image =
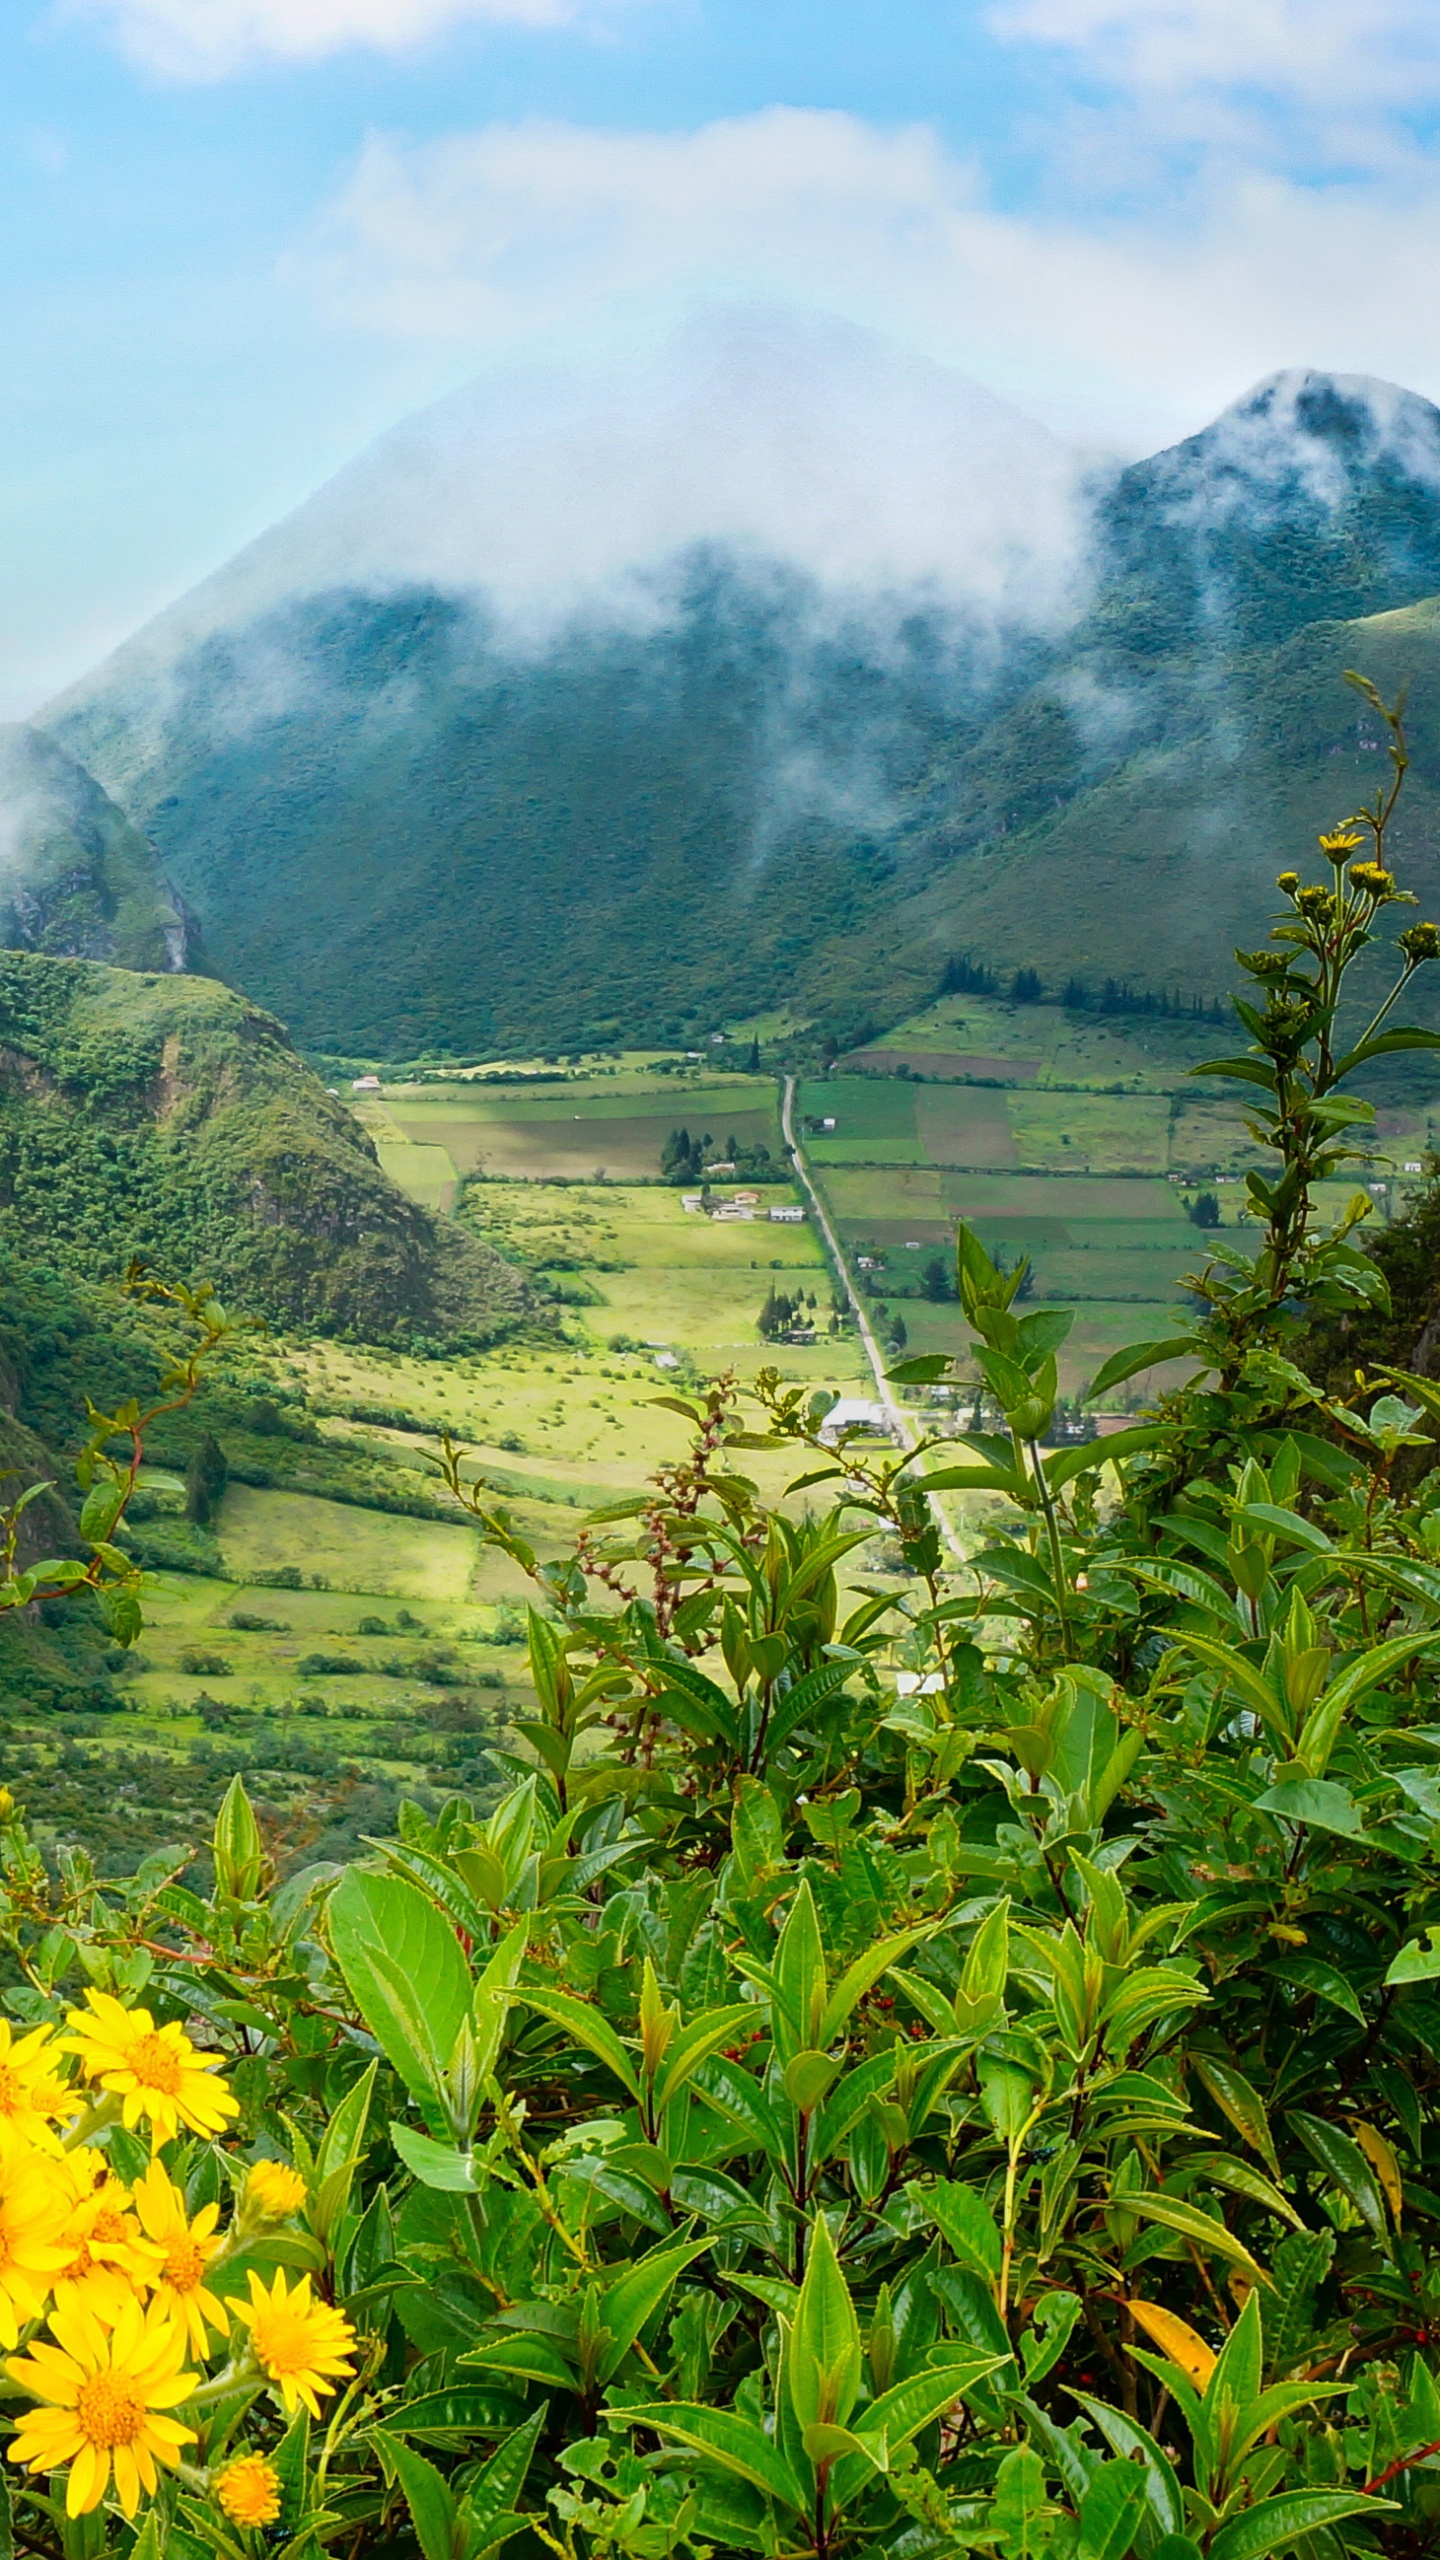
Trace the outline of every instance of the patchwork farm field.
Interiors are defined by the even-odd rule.
[[[1265,1163],[1230,1099],[1190,1078],[1191,1067],[1227,1044],[1222,1025],[1185,1019],[1102,1019],[971,995],[949,998],[802,1087],[797,1100],[807,1151],[849,1260],[878,1309],[901,1310],[909,1346],[920,1351],[955,1347],[956,1313],[916,1293],[937,1252],[948,1260],[957,1219],[972,1223],[990,1251],[1032,1262],[1037,1297],[1072,1302],[1077,1318],[1061,1369],[1069,1393],[1122,1343],[1167,1330],[1184,1311],[1183,1276],[1204,1261],[1205,1241],[1186,1213],[1201,1189],[1214,1191],[1224,1230],[1242,1222],[1243,1172]],[[1376,1120],[1387,1186],[1381,1212],[1404,1199],[1407,1160],[1419,1160],[1437,1135],[1432,1108],[1382,1109]],[[1326,1206],[1340,1208],[1354,1186],[1340,1183]],[[1134,1392],[1143,1398],[1154,1382],[1141,1377]]]

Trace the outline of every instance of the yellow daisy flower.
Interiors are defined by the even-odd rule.
[[[320,2415],[319,2394],[332,2395],[337,2385],[325,2377],[352,2373],[355,2332],[347,2317],[312,2296],[308,2273],[290,2291],[283,2268],[277,2271],[269,2293],[257,2271],[247,2273],[251,2298],[248,2303],[232,2298],[230,2307],[250,2329],[253,2352],[264,2373],[279,2390],[287,2412],[293,2414],[301,2401],[315,2418]]]
[[[130,2196],[93,2152],[83,2152],[64,2161],[62,2172],[70,2191],[70,2204],[57,2243],[67,2251],[67,2262],[53,2279],[56,2308],[65,2311],[81,2309],[112,2325],[137,2287],[153,2283],[160,2252],[147,2249],[133,2215]]]
[[[244,2203],[257,2218],[275,2221],[283,2220],[297,2212],[305,2203],[307,2190],[304,2178],[294,2169],[282,2161],[263,2159],[252,2164],[247,2175]]]
[[[44,2025],[17,2039],[8,2020],[0,2018],[0,2119],[34,2145],[57,2150],[60,2144],[51,2120],[74,2113],[80,2101],[54,2068],[60,2062],[60,2049],[52,2046],[53,2028]]]
[[[85,2075],[123,2099],[123,2122],[130,2129],[147,2117],[158,2146],[172,2140],[181,2125],[207,2138],[215,2138],[240,2107],[223,2082],[216,2079],[220,2061],[200,2054],[178,2021],[156,2028],[151,2012],[143,2008],[127,2010],[113,1996],[91,1989],[86,1994],[90,2012],[71,2010],[67,2021],[76,2032],[65,2040],[65,2049],[78,2053]]]
[[[21,2415],[8,2457],[39,2472],[70,2465],[65,2509],[71,2518],[95,2509],[106,2495],[113,2467],[115,2488],[126,2517],[135,2515],[141,2490],[154,2494],[157,2462],[174,2468],[195,2432],[163,2414],[190,2396],[200,2377],[184,2368],[185,2338],[178,2325],[155,2305],[145,2309],[133,2298],[122,2309],[112,2332],[87,2311],[56,2312],[50,2323],[56,2342],[37,2340],[27,2356],[8,2361],[8,2373],[43,2404]]]
[[[54,2282],[70,2255],[60,2231],[72,2196],[57,2161],[28,2147],[13,2131],[0,2134],[0,2347],[15,2348],[21,2326],[41,2315]]]
[[[206,2267],[225,2245],[215,2229],[219,2214],[219,2204],[206,2204],[192,2219],[187,2216],[183,2197],[158,2161],[153,2161],[133,2189],[133,2202],[158,2264],[147,2279],[155,2287],[154,2302],[168,2311],[188,2334],[191,2350],[202,2359],[208,2352],[207,2322],[223,2335],[229,2328],[227,2308],[204,2286]]]
[[[235,2524],[250,2528],[258,2528],[274,2523],[280,2514],[281,2496],[279,2476],[273,2464],[259,2453],[242,2453],[227,2466],[216,2483],[215,2494],[222,2511]]]

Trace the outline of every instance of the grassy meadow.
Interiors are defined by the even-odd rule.
[[[339,1854],[391,1820],[398,1793],[485,1792],[527,1700],[521,1634],[525,1581],[460,1518],[405,1516],[436,1507],[432,1457],[449,1430],[543,1555],[562,1552],[585,1513],[629,1492],[684,1447],[684,1424],[656,1398],[727,1369],[746,1381],[764,1363],[818,1387],[865,1393],[868,1375],[853,1327],[829,1333],[833,1281],[814,1224],[772,1224],[767,1208],[791,1201],[775,1082],[692,1060],[679,1074],[641,1056],[532,1085],[455,1077],[347,1097],[394,1178],[419,1201],[455,1216],[523,1268],[550,1306],[550,1329],[464,1358],[424,1358],[328,1340],[269,1337],[250,1355],[264,1379],[319,1418],[325,1452],[364,1457],[348,1492],[232,1480],[192,1570],[154,1574],[140,1651],[117,1674],[124,1715],[66,1718],[66,1738],[16,1732],[20,1780],[29,1747],[54,1824],[113,1849],[130,1830],[189,1839],[236,1767],[246,1770],[287,1857]],[[967,1217],[991,1249],[1032,1258],[1039,1295],[1075,1306],[1063,1383],[1071,1393],[1122,1343],[1166,1330],[1184,1310],[1177,1284],[1206,1248],[1184,1207],[1203,1184],[1234,1228],[1253,1148],[1225,1100],[1186,1071],[1218,1045],[1214,1024],[1077,1022],[1057,1008],[949,998],[797,1091],[797,1123],[847,1256],[873,1302],[902,1312],[911,1350],[961,1350],[960,1310],[919,1294],[923,1269]],[[755,1215],[722,1221],[695,1213],[659,1174],[664,1141],[680,1125],[719,1149],[770,1150],[766,1178],[715,1176],[714,1197],[755,1190]],[[755,1320],[769,1289],[815,1299],[815,1344],[762,1343]],[[1380,1140],[1397,1171],[1430,1142],[1423,1112],[1381,1113]],[[783,1456],[755,1451],[744,1463],[771,1496],[796,1472]],[[887,1563],[878,1543],[852,1569],[866,1581]]]

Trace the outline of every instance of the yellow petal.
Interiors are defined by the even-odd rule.
[[[1187,2322],[1161,2305],[1131,2298],[1127,2305],[1132,2317],[1179,2368],[1198,2390],[1203,2392],[1217,2361],[1217,2355]]]

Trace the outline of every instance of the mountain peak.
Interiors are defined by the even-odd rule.
[[[1380,473],[1440,492],[1440,410],[1420,395],[1376,377],[1292,367],[1269,376],[1237,400],[1202,431],[1133,470],[1182,508],[1222,515],[1239,504],[1286,508],[1298,501],[1333,510],[1347,501],[1360,483]]]

